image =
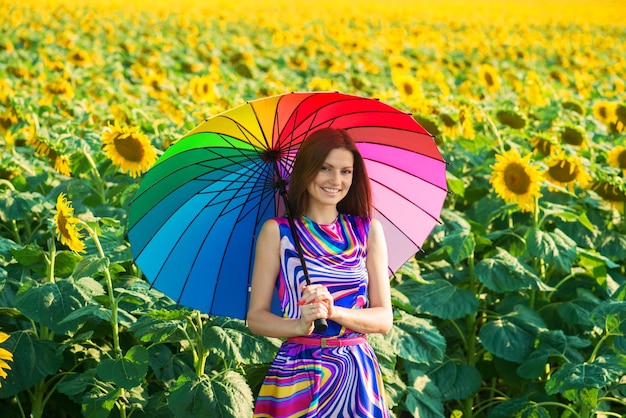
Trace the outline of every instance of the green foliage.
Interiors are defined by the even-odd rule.
[[[602,64],[582,35],[568,54],[534,43],[525,51],[499,43],[438,51],[430,45],[409,45],[408,32],[443,35],[450,30],[462,37],[481,32],[474,27],[436,23],[408,28],[399,20],[358,25],[359,35],[370,24],[372,43],[395,26],[405,32],[388,44],[363,45],[358,54],[337,52],[359,43],[351,37],[341,42],[316,21],[307,39],[295,37],[297,45],[274,46],[285,33],[278,26],[255,28],[254,42],[246,42],[248,26],[216,19],[192,20],[186,28],[184,15],[138,14],[122,22],[77,7],[79,19],[71,20],[68,5],[50,13],[54,26],[40,20],[46,13],[38,9],[22,22],[21,12],[10,13],[0,27],[0,97],[0,275],[0,330],[11,335],[1,346],[14,356],[0,390],[0,412],[11,417],[242,417],[250,416],[256,394],[280,340],[253,335],[242,320],[208,316],[183,307],[149,286],[136,266],[125,234],[130,200],[140,180],[121,172],[103,152],[100,131],[113,120],[122,120],[146,133],[159,151],[183,135],[204,117],[247,100],[279,92],[308,89],[311,78],[322,77],[340,91],[368,95],[384,95],[393,106],[406,107],[393,81],[389,52],[403,55],[420,78],[425,104],[432,107],[430,115],[415,115],[429,126],[448,164],[449,195],[440,221],[422,250],[391,278],[394,325],[389,334],[367,336],[380,361],[388,403],[394,417],[533,418],[568,418],[617,417],[626,415],[626,226],[623,212],[609,206],[601,194],[576,182],[565,186],[543,181],[535,212],[528,213],[494,195],[490,179],[496,153],[514,147],[545,170],[545,159],[531,143],[537,133],[549,137],[581,126],[588,140],[584,147],[558,143],[570,156],[580,156],[595,180],[609,178],[614,191],[623,191],[624,172],[607,164],[608,153],[625,142],[616,122],[606,126],[593,116],[593,106],[611,92],[611,103],[624,103],[623,82],[612,69],[624,53],[620,43],[608,42],[615,55]],[[76,254],[59,242],[53,219],[58,194],[66,192],[80,221],[86,253]],[[497,94],[487,91],[473,76],[489,48],[497,52],[503,86]],[[439,124],[441,114],[456,115],[459,106],[471,106],[476,138],[455,137]],[[223,79],[212,102],[192,100],[187,91],[191,77],[208,74]],[[75,98],[49,97],[42,82],[60,78],[70,83]],[[532,86],[545,90],[542,104],[531,104],[520,90],[530,71],[538,75]],[[623,26],[590,26],[600,40],[624,39]],[[76,49],[93,52],[100,60],[84,67],[65,58]],[[433,67],[452,89],[449,99],[426,75]],[[41,155],[27,142],[33,136],[54,147],[55,154]],[[71,175],[57,173],[50,155],[67,158]],[[300,54],[312,57],[306,69],[292,69],[290,58]],[[583,33],[582,26],[552,27],[550,33]],[[146,85],[145,75],[168,74],[155,87]],[[483,25],[480,30],[505,36],[498,25]],[[558,77],[566,64],[572,74],[568,83]],[[593,75],[585,79],[583,62],[593,63]],[[563,96],[580,98],[583,107],[562,100]],[[253,66],[245,62],[243,50],[256,60]],[[534,54],[535,59],[516,59],[516,55]],[[125,38],[111,41],[113,32]],[[19,31],[7,25],[18,21]],[[17,139],[9,145],[8,133]]]

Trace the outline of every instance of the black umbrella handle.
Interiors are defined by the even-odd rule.
[[[294,243],[302,266],[303,272],[307,285],[311,284],[309,275],[304,257],[302,248],[293,218],[290,212],[289,206],[287,198],[285,185],[283,180],[279,180],[278,186],[280,193],[283,198],[285,209],[287,215],[294,240]],[[319,318],[314,321],[314,332],[319,333],[323,332],[329,327],[325,318]]]

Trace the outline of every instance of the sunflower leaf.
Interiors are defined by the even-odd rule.
[[[430,364],[441,362],[444,357],[446,346],[446,340],[432,324],[430,321],[407,314],[399,310],[399,318],[394,319],[394,325],[385,338],[394,348],[399,357],[413,362]]]
[[[530,309],[519,305],[513,311],[494,320],[488,322],[482,326],[479,332],[479,337],[482,343],[485,347],[490,352],[499,357],[512,362],[519,363],[527,358],[534,348],[535,340],[538,333],[545,330],[546,326],[541,317]]]
[[[394,291],[398,292],[407,297],[409,305],[416,312],[433,315],[443,319],[457,319],[475,313],[478,306],[478,301],[475,295],[468,290],[454,286],[448,280],[437,279],[430,282],[422,283],[412,280],[406,280],[402,283],[394,287]]]
[[[492,257],[484,259],[477,263],[475,269],[476,277],[488,288],[494,291],[504,293],[523,289],[542,290],[551,290],[552,288],[543,283],[538,276],[522,265],[518,259],[502,248],[497,248],[497,253]]]
[[[233,371],[226,372],[209,376],[205,375],[199,377],[191,373],[181,375],[171,389],[168,401],[168,406],[175,418],[203,418],[208,416],[218,418],[238,418],[252,415],[253,401],[253,395],[248,385],[242,375]]]
[[[576,259],[577,253],[577,248],[576,243],[559,229],[555,229],[554,232],[546,232],[536,228],[531,228],[526,237],[527,248],[530,255],[545,261],[548,265],[553,266],[564,272],[569,272]]]
[[[277,349],[280,344],[280,340],[257,335],[251,333],[243,321],[221,317],[214,317],[203,327],[203,344],[220,357],[226,359],[234,359],[243,364],[250,364],[271,362]]]

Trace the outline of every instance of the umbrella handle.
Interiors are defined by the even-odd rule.
[[[307,285],[311,284],[301,245],[293,218],[290,212],[289,204],[286,191],[286,182],[282,179],[276,182],[276,184],[283,199],[286,213],[288,218],[294,241],[301,264]],[[319,318],[314,321],[314,332],[319,333],[326,331],[328,327],[327,320],[323,318]],[[275,168],[277,177],[280,178],[280,173],[276,160],[275,163]]]
[[[319,333],[324,332],[328,327],[327,320],[323,318],[319,318],[314,321],[314,332]]]

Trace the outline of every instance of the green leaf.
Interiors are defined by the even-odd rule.
[[[83,257],[77,265],[72,275],[76,278],[91,277],[95,276],[99,273],[102,273],[108,269],[110,262],[108,258],[104,257],[104,258],[94,255],[88,255],[90,256]]]
[[[224,317],[213,317],[210,321],[205,324],[203,328],[203,345],[223,359],[233,359],[243,364],[254,364],[271,362],[277,350],[281,343],[280,339],[265,337],[251,333],[249,329],[243,321]]]
[[[483,380],[481,374],[475,367],[464,364],[457,365],[454,361],[449,359],[439,365],[430,368],[426,371],[427,375],[431,378],[441,393],[441,397],[444,402],[452,400],[462,400],[467,398],[475,393],[479,390]]]
[[[626,335],[626,301],[616,301],[608,300],[600,303],[592,312],[590,318],[595,325],[605,330],[608,334],[619,335]]]
[[[106,359],[101,361],[96,368],[98,377],[104,381],[111,382],[115,384],[117,388],[130,389],[139,385],[144,381],[148,368],[148,351],[145,347],[138,345],[131,347],[123,358],[119,359]]]
[[[572,362],[583,362],[583,356],[578,349],[587,347],[592,343],[575,336],[566,336],[562,330],[549,330],[540,332],[537,338],[538,342],[537,346],[530,355],[520,366],[517,370],[519,376],[529,379],[536,379],[543,375],[546,367],[551,357],[562,359]]]
[[[400,292],[407,297],[409,302],[412,306],[414,312],[432,315],[444,319],[455,319],[474,314],[478,307],[478,301],[473,293],[465,289],[458,288],[445,280],[438,279],[428,282],[418,282],[414,280],[406,280],[393,289]]]
[[[617,356],[598,357],[595,361],[588,363],[565,363],[556,371],[551,375],[545,386],[547,394],[552,395],[569,391],[579,391],[585,389],[601,389],[620,380],[623,375],[626,368],[625,360]]]
[[[516,291],[524,289],[537,290],[554,290],[542,282],[536,275],[521,264],[518,259],[502,248],[497,248],[497,252],[493,257],[484,259],[477,263],[475,267],[475,275],[486,287],[496,292],[504,293]]]
[[[495,355],[511,362],[520,363],[530,354],[534,347],[535,338],[539,331],[547,329],[541,318],[533,311],[522,306],[517,306],[514,311],[495,320],[490,321],[483,325],[479,332],[479,337],[485,348]]]
[[[165,382],[174,381],[177,377],[174,368],[174,360],[172,351],[166,344],[162,344],[151,345],[148,349],[149,355],[149,366],[153,371],[158,380]]]
[[[22,331],[18,331],[10,334],[10,338],[3,343],[3,348],[11,352],[13,356],[13,360],[10,364],[12,368],[7,371],[8,377],[2,381],[2,387],[0,387],[0,398],[8,398],[14,396],[23,391],[30,388],[47,377],[57,373],[62,363],[62,358],[59,348],[59,344],[51,341],[43,341],[35,339],[30,332]]]
[[[473,234],[467,230],[463,230],[458,232],[447,234],[442,241],[442,244],[448,252],[450,260],[453,264],[458,264],[472,255],[473,255],[476,245]]]
[[[77,310],[86,306],[91,303],[91,295],[86,293],[83,287],[75,284],[73,280],[69,279],[64,279],[56,282],[48,283],[41,285],[36,284],[28,288],[28,291],[20,291],[16,297],[15,302],[15,306],[25,315],[34,321],[41,323],[57,333],[64,334],[70,334],[77,330],[85,321],[79,317],[71,321],[67,320],[68,315]]]
[[[56,254],[54,269],[56,276],[62,277],[66,277],[70,275],[74,270],[76,266],[82,257],[73,252],[69,251],[61,251]]]
[[[3,237],[5,236],[0,236],[0,257],[7,261],[12,257],[12,251],[17,250],[22,247],[10,239]]]
[[[542,260],[548,265],[556,268],[564,272],[569,272],[573,264],[576,260],[577,252],[576,242],[567,236],[560,230],[556,229],[552,232],[546,232],[536,228],[531,228],[528,232],[526,238],[527,247],[529,254]]]
[[[56,390],[66,395],[80,404],[80,398],[77,399],[77,395],[81,395],[87,391],[87,389],[96,384],[96,378],[95,380],[96,371],[93,367],[82,373],[68,373],[61,382],[56,385]]]
[[[620,266],[604,256],[593,250],[579,249],[579,260],[578,264],[585,269],[588,274],[595,278],[597,283],[610,294],[616,292],[619,287],[618,283],[614,282],[609,274],[609,269],[615,269],[620,268]]]
[[[47,202],[45,198],[40,193],[26,192],[21,192],[13,190],[7,190],[3,193],[3,197],[0,201],[0,217],[3,221],[12,220],[14,221],[27,219],[31,217],[33,213],[42,213]]]
[[[516,398],[505,401],[499,404],[489,412],[489,418],[549,418],[551,417],[548,411],[544,407],[536,405],[536,404],[525,397],[523,398]]]
[[[443,405],[441,401],[441,394],[437,388],[426,375],[424,375],[415,379],[412,386],[407,388],[407,395],[402,404],[405,409],[414,417],[427,418],[445,418]]]
[[[180,376],[170,390],[168,406],[176,418],[203,418],[207,417],[220,418],[238,418],[252,416],[253,404],[253,395],[245,380],[240,374],[233,371],[226,372],[209,376],[205,375],[201,377],[189,373]]]
[[[97,418],[108,418],[110,413],[113,409],[117,400],[121,394],[121,389],[112,390],[108,392],[104,392],[94,388],[92,391],[87,393],[83,398],[82,411],[84,417]]]
[[[21,265],[26,266],[30,266],[39,263],[43,262],[45,259],[45,254],[42,248],[36,244],[30,243],[23,247],[18,249],[14,249],[11,251],[13,256]]]
[[[185,328],[186,321],[182,320],[165,320],[155,319],[147,316],[143,316],[138,319],[129,329],[140,341],[144,342],[159,343],[167,341],[181,328]]]
[[[394,320],[394,324],[390,332],[386,334],[385,339],[389,342],[396,352],[399,357],[418,363],[432,364],[443,361],[446,347],[446,343],[445,339],[433,325],[428,320],[416,317],[399,311],[400,317]]]
[[[368,343],[371,345],[375,352],[384,378],[391,380],[396,375],[397,357],[393,347],[384,337],[383,335],[375,333],[367,336]]]

